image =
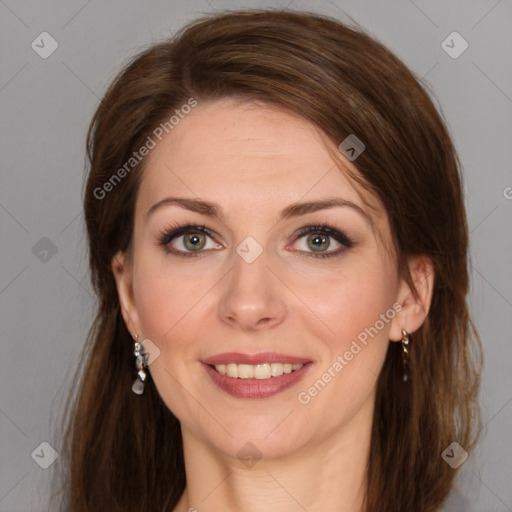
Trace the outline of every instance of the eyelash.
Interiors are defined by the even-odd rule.
[[[296,241],[311,233],[324,234],[334,239],[344,247],[337,250],[325,253],[306,252],[304,255],[302,251],[296,251],[299,255],[304,257],[323,258],[338,256],[355,245],[354,241],[346,235],[324,223],[320,224],[307,226],[301,229],[297,235]],[[198,257],[204,252],[203,250],[195,251],[181,251],[169,248],[170,242],[182,235],[194,232],[201,232],[213,238],[212,232],[204,225],[199,225],[189,223],[179,226],[170,226],[163,230],[158,236],[158,246],[162,247],[167,253],[176,255],[182,257]]]

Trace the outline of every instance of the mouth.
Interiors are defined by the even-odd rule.
[[[271,397],[295,385],[305,374],[313,364],[311,360],[278,354],[271,353],[252,355],[231,353],[229,354],[221,354],[209,358],[201,362],[215,385],[228,394],[237,398],[246,398],[258,399]]]

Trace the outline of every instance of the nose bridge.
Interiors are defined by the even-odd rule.
[[[250,330],[279,323],[283,320],[285,312],[284,298],[277,288],[280,284],[269,268],[268,252],[249,237],[237,246],[232,259],[232,268],[224,289],[219,312],[222,320],[231,324],[238,324],[240,328]]]

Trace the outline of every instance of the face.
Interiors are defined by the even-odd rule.
[[[113,262],[124,319],[130,331],[150,340],[161,351],[148,368],[163,401],[181,422],[183,431],[225,455],[235,457],[242,446],[251,441],[265,457],[276,457],[308,449],[328,441],[350,426],[366,421],[373,402],[376,383],[390,340],[399,341],[405,307],[408,290],[397,274],[396,259],[386,247],[391,246],[391,233],[386,215],[377,199],[366,196],[380,212],[371,223],[360,195],[327,151],[324,138],[307,120],[261,105],[225,100],[200,104],[151,151],[137,197],[131,257],[118,254]]]

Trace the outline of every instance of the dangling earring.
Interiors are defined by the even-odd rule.
[[[407,348],[409,344],[411,339],[409,333],[404,329],[401,330],[403,336],[401,341],[402,345],[402,353],[403,375],[403,381],[406,382],[409,378],[408,374],[408,370],[409,352]]]
[[[148,367],[145,363],[145,359],[141,352],[142,347],[138,340],[138,335],[136,334],[134,338],[135,339],[134,348],[135,363],[137,371],[137,376],[133,383],[132,388],[133,392],[138,395],[142,395],[144,391],[144,382],[146,378],[146,374],[145,369]]]

